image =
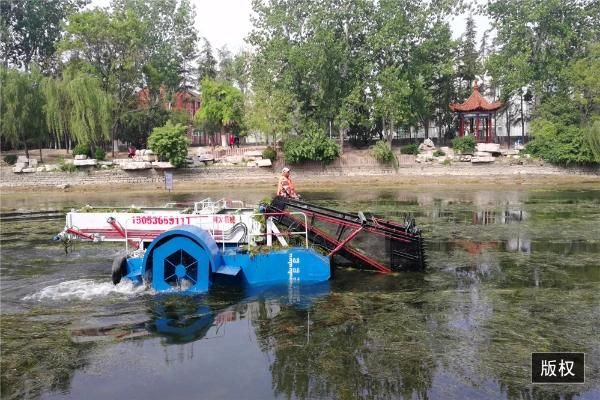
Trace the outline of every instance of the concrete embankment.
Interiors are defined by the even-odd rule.
[[[463,164],[441,165],[428,165],[414,164],[401,166],[397,169],[377,166],[300,166],[292,168],[292,175],[296,182],[308,187],[324,187],[334,184],[352,185],[357,184],[401,185],[460,184],[550,184],[573,183],[600,183],[600,167],[590,168],[564,168],[545,165],[512,165],[502,164],[480,165]],[[127,187],[134,190],[143,190],[164,187],[164,172],[160,170],[125,171],[116,169],[106,170],[89,170],[85,172],[44,172],[15,174],[9,167],[2,167],[0,171],[0,187],[4,193],[13,191],[34,190],[58,190],[68,187],[72,190],[99,190],[108,186]],[[280,168],[225,167],[209,166],[203,167],[172,170],[175,190],[201,185],[241,187],[249,185],[271,186],[276,184]]]

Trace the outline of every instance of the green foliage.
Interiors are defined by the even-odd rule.
[[[185,165],[187,155],[188,141],[186,134],[187,128],[179,124],[174,125],[169,121],[162,127],[154,128],[148,140],[148,145],[158,156],[162,160],[169,161],[174,167],[181,167]]]
[[[401,154],[419,155],[419,147],[417,144],[413,143],[406,145],[401,147]]]
[[[269,146],[263,150],[262,155],[263,159],[268,159],[272,161],[273,163],[277,157],[277,153],[275,149],[270,146]]]
[[[39,1],[16,0],[0,1],[0,11],[3,23],[1,29],[0,51],[11,65],[17,68],[28,70],[32,63],[37,63],[44,70],[48,70],[55,62],[54,56],[57,41],[60,39],[62,26],[67,17],[78,9],[84,6],[87,2],[83,0]]]
[[[586,127],[584,131],[587,143],[588,146],[593,155],[594,159],[596,163],[600,163],[600,121],[595,121],[594,123]]]
[[[95,159],[99,160],[100,161],[104,161],[106,157],[106,153],[104,149],[102,148],[96,148],[95,153]]]
[[[530,124],[533,140],[528,143],[526,150],[533,155],[541,158],[552,163],[564,165],[571,164],[585,164],[598,163],[600,160],[597,155],[599,149],[597,145],[600,141],[598,138],[599,124],[600,119],[593,119],[595,114],[593,103],[589,113],[583,113],[581,104],[572,101],[569,93],[558,93],[546,99],[537,109],[536,117]]]
[[[96,145],[110,137],[112,114],[111,97],[103,90],[101,80],[88,73],[70,70],[64,73],[62,78],[53,79],[48,77],[43,83],[43,89],[46,101],[45,109],[47,126],[58,138],[67,132],[78,142]]]
[[[173,110],[168,118],[172,123],[176,125],[178,124],[185,125],[185,126],[190,125],[191,119],[190,121],[190,116],[188,112],[184,110]],[[162,126],[167,121],[164,121],[160,124],[156,126]],[[165,111],[163,110],[161,109],[161,111]]]
[[[5,141],[15,146],[24,146],[27,154],[28,147],[32,145],[43,145],[47,136],[47,130],[44,121],[43,109],[44,105],[44,98],[41,89],[42,76],[38,67],[34,67],[29,73],[0,67],[0,137]]]
[[[211,44],[206,38],[203,38],[204,43],[200,54],[198,66],[198,79],[200,83],[205,79],[212,80],[216,78],[217,73],[216,68],[217,62],[214,56]]]
[[[180,113],[177,111],[170,114],[168,111],[161,107],[150,107],[148,108],[142,108],[128,113],[123,116],[121,124],[121,128],[117,136],[121,140],[132,144],[137,148],[142,148],[146,147],[146,143],[149,135],[155,127],[162,127],[170,119],[176,125],[179,123],[187,127],[188,123],[187,115],[182,123],[179,117]]]
[[[339,147],[336,142],[330,139],[323,132],[312,131],[304,134],[298,137],[292,138],[287,141],[284,146],[284,154],[286,163],[300,163],[304,161],[321,161],[327,164],[330,163],[339,156]]]
[[[594,155],[588,144],[584,130],[578,126],[561,124],[561,123],[540,118],[532,121],[531,126],[533,140],[527,144],[526,151],[533,155],[555,164],[567,165],[572,163],[579,164],[587,164],[600,161]]]
[[[91,152],[89,144],[84,143],[80,143],[75,146],[72,151],[73,155],[82,155],[91,156]]]
[[[18,156],[13,154],[9,154],[9,155],[4,156],[3,160],[8,164],[10,165],[14,165],[16,162],[18,158]]]
[[[433,154],[434,157],[439,157],[444,156],[447,154],[441,150],[437,149],[439,150],[436,150]]]
[[[202,83],[202,106],[195,116],[195,121],[209,131],[220,131],[226,127],[231,128],[234,132],[239,130],[242,125],[244,110],[244,103],[241,91],[230,84],[226,82],[205,79]]]
[[[372,150],[372,155],[379,163],[384,164],[393,164],[396,166],[398,163],[397,157],[392,150],[390,144],[385,141],[381,140],[375,144]]]
[[[452,146],[454,150],[460,154],[471,154],[475,151],[476,145],[476,140],[474,136],[470,135],[469,136],[457,137],[452,140]]]
[[[60,159],[58,165],[60,170],[64,172],[67,172],[72,173],[77,171],[77,167],[72,163],[69,163],[64,160],[65,159]]]

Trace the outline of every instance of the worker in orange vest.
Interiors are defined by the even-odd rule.
[[[299,199],[300,197],[296,192],[292,181],[290,175],[290,169],[286,167],[283,168],[281,178],[280,176],[277,192],[277,196],[287,197],[294,199]]]

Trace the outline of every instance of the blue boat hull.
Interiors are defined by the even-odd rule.
[[[314,283],[328,281],[331,275],[330,258],[308,248],[294,247],[269,250],[263,253],[253,253],[235,248],[220,248],[206,231],[194,226],[179,226],[162,234],[154,240],[146,250],[144,257],[127,258],[127,271],[123,276],[137,283],[144,283],[158,292],[175,291],[198,293],[206,292],[216,280],[252,286],[268,285],[286,283]]]

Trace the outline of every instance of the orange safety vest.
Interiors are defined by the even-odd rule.
[[[289,197],[293,197],[295,194],[295,188],[292,182],[291,178],[282,175],[280,178],[278,186],[277,194],[278,196]]]

